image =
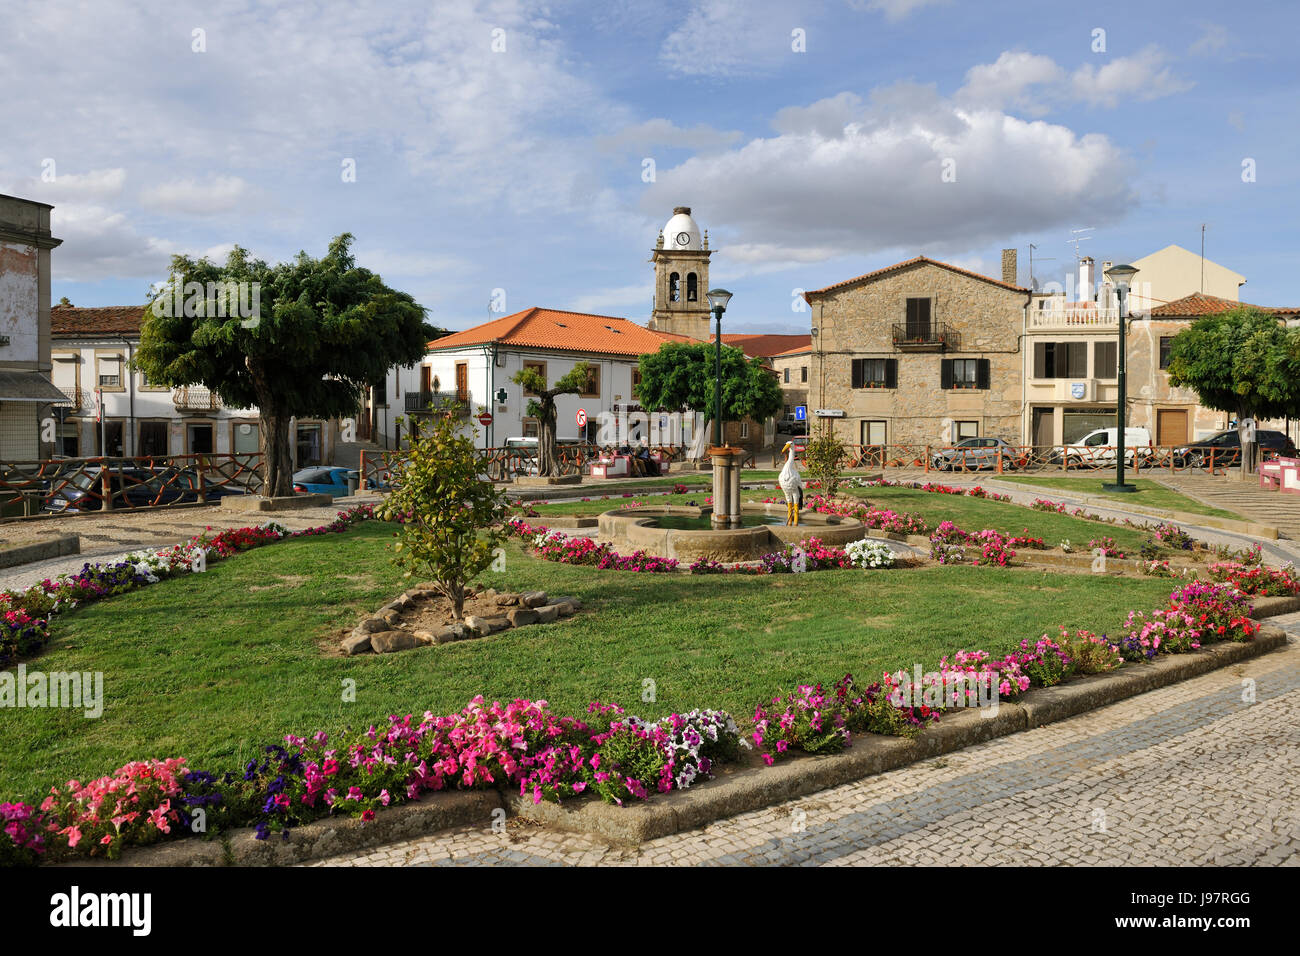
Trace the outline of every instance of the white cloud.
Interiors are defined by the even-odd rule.
[[[406,277],[416,277],[460,274],[472,267],[472,262],[459,256],[442,254],[431,251],[421,252],[408,249],[396,252],[381,248],[373,248],[359,243],[353,250],[357,264],[374,272],[387,279],[391,276]]]
[[[1227,28],[1219,24],[1211,23],[1204,23],[1202,35],[1189,46],[1188,52],[1193,55],[1211,55],[1223,50],[1230,38]]]
[[[1079,68],[1071,75],[1071,88],[1075,97],[1093,106],[1116,107],[1121,99],[1129,98],[1141,101],[1148,101],[1190,89],[1195,84],[1175,76],[1166,64],[1168,58],[1156,45],[1149,45],[1133,56],[1117,58],[1098,68],[1089,64]]]
[[[801,10],[797,16],[785,0],[703,0],[688,13],[679,27],[664,40],[660,50],[660,62],[672,72],[690,76],[743,76],[765,72],[801,54],[794,53],[792,31],[798,29],[811,33],[810,24],[819,11],[815,8]]]
[[[947,3],[949,0],[864,0],[850,0],[850,5],[857,8],[882,13],[889,22],[896,22],[909,16],[914,12],[925,7]]]
[[[1065,126],[1021,119],[989,110],[971,111],[937,97],[929,88],[904,85],[879,91],[866,106],[843,94],[803,109],[782,111],[778,134],[714,156],[693,158],[672,169],[662,170],[642,201],[646,210],[662,208],[680,195],[707,196],[717,255],[764,271],[848,255],[859,256],[899,246],[935,254],[964,254],[970,249],[1085,218],[1099,223],[1118,219],[1131,203],[1128,159],[1103,135],[1078,136]],[[942,181],[946,160],[955,163],[956,182]]]
[[[976,108],[1002,109],[1015,107],[1035,113],[1045,112],[1045,107],[1035,100],[1030,90],[1035,87],[1055,87],[1065,79],[1065,71],[1049,57],[1021,51],[1004,51],[993,64],[977,64],[967,72],[965,85],[955,93],[956,102]]]
[[[141,234],[123,212],[92,204],[65,203],[55,207],[51,215],[52,233],[64,242],[51,253],[52,270],[61,282],[86,282],[117,278],[156,279],[165,274],[172,255],[183,250],[171,241]]]
[[[671,149],[679,148],[700,151],[710,150],[730,145],[743,137],[739,131],[721,131],[702,123],[688,128],[679,127],[670,120],[663,118],[654,118],[640,123],[623,127],[617,133],[596,137],[596,145],[603,150],[613,152],[632,150],[648,150],[657,147]]]
[[[140,200],[145,205],[161,212],[203,215],[224,212],[248,206],[252,190],[246,181],[236,176],[216,176],[203,182],[192,178],[167,182],[143,189],[140,194]]]

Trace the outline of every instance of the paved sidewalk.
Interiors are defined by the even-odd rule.
[[[504,833],[492,833],[489,822],[310,865],[1111,865],[1300,865],[1300,701],[1300,646],[1294,639],[1283,650],[1055,724],[1003,738],[935,759],[632,848],[612,848],[583,835],[565,834],[510,822]],[[1273,620],[1300,636],[1300,613]],[[1243,694],[1253,685],[1256,703],[1243,703]]]
[[[1211,506],[1239,513],[1257,521],[1277,527],[1281,533],[1293,541],[1300,542],[1300,495],[1260,489],[1257,476],[1242,483],[1235,471],[1224,477],[1192,476],[1183,475],[1161,476],[1158,481],[1168,487]]]
[[[0,570],[0,589],[21,589],[50,577],[78,570],[85,564],[143,548],[161,549],[186,541],[210,526],[216,529],[243,527],[273,520],[291,530],[300,530],[329,523],[341,511],[358,504],[380,500],[376,495],[336,499],[332,506],[285,512],[232,512],[215,505],[169,509],[126,511],[0,524],[0,542],[10,540],[39,540],[42,535],[78,534],[81,540],[81,553]]]

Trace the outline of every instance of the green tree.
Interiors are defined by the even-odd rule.
[[[402,520],[399,540],[394,546],[394,561],[405,569],[404,576],[411,577],[418,570],[428,574],[437,589],[451,602],[456,619],[461,619],[468,584],[491,565],[505,536],[500,524],[506,510],[505,494],[478,476],[482,460],[473,440],[461,432],[451,406],[445,403],[411,439],[408,456],[394,482],[394,489],[376,511],[382,518]]]
[[[804,457],[809,478],[820,483],[823,494],[829,497],[837,494],[841,476],[841,467],[847,455],[846,445],[829,429],[822,431],[807,444]]]
[[[676,411],[687,409],[703,413],[710,422],[715,416],[715,348],[712,344],[666,342],[657,352],[641,356],[639,360],[640,384],[633,390],[642,405],[647,411]],[[742,350],[723,345],[721,358],[722,382],[722,408],[725,420],[733,421],[748,418],[761,423],[783,409],[783,396],[775,375],[757,359],[747,359]]]
[[[588,389],[592,372],[587,362],[579,362],[550,388],[541,374],[532,368],[525,368],[513,375],[511,381],[522,386],[526,393],[532,393],[527,408],[527,416],[536,418],[539,422],[538,463],[538,476],[551,477],[560,474],[556,444],[557,410],[554,398],[563,394],[580,394]]]
[[[184,256],[173,256],[170,276],[153,302],[146,306],[136,363],[152,381],[170,386],[205,385],[229,407],[258,407],[265,495],[280,496],[293,493],[289,427],[291,417],[343,417],[356,414],[363,390],[383,382],[390,367],[417,363],[437,331],[424,321],[426,312],[409,294],[388,288],[377,274],[356,266],[350,247],[354,237],[345,233],[331,240],[326,256],[316,259],[301,251],[292,262],[269,265],[236,246],[223,265]]]
[[[1194,390],[1202,406],[1229,413],[1240,421],[1246,418],[1264,419],[1300,415],[1300,331],[1285,328],[1274,316],[1247,305],[1218,315],[1201,318],[1173,338],[1168,369],[1169,384]],[[1246,460],[1243,475],[1253,466],[1253,460]]]

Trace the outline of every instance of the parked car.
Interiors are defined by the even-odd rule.
[[[1098,467],[1115,462],[1119,438],[1119,429],[1113,426],[1094,430],[1076,442],[1065,445],[1061,451],[1068,467],[1090,466]],[[1140,458],[1147,459],[1153,455],[1152,440],[1149,430],[1143,427],[1127,427],[1124,432],[1125,464],[1132,464]]]
[[[1174,464],[1179,467],[1185,466],[1197,468],[1210,466],[1212,456],[1214,466],[1229,466],[1239,464],[1241,457],[1241,442],[1239,432],[1235,429],[1219,432],[1209,437],[1174,450]],[[1256,440],[1262,457],[1282,456],[1296,457],[1296,447],[1293,441],[1282,432],[1267,430],[1256,430]]]
[[[168,465],[153,468],[135,467],[108,467],[109,487],[114,507],[139,507],[178,503],[195,503],[199,501],[199,474],[191,469],[178,469]],[[66,479],[56,481],[42,510],[52,513],[78,513],[101,510],[104,466],[80,471]],[[205,475],[203,485],[207,502],[215,502],[224,496],[247,494],[246,490],[239,486],[219,484]]]
[[[293,474],[293,490],[297,493],[319,493],[328,494],[334,497],[344,497],[349,494],[348,483],[349,477],[359,481],[359,471],[345,467],[327,466],[301,469]]]
[[[776,425],[776,433],[779,435],[800,436],[804,436],[808,435],[808,423],[806,419],[801,421],[790,417],[779,419]]]
[[[977,437],[962,440],[952,447],[935,452],[932,456],[931,466],[939,470],[997,468],[1000,449],[1003,469],[1008,470],[1024,465],[1025,457],[1021,450],[1000,438],[992,437]]]

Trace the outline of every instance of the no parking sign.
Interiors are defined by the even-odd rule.
[[[580,408],[575,415],[575,420],[578,427],[583,428],[587,425],[587,414],[585,410]]]

